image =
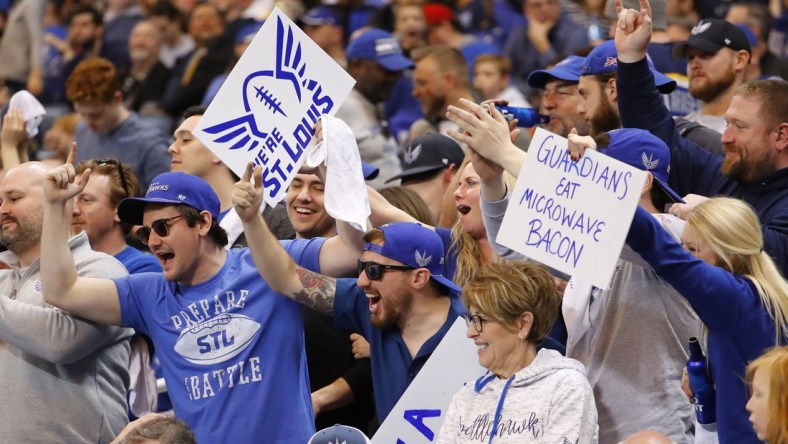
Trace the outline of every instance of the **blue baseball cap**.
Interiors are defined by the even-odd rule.
[[[610,141],[609,147],[599,148],[599,152],[624,163],[652,174],[656,183],[660,186],[673,202],[684,203],[683,199],[667,184],[669,176],[671,158],[669,148],[661,139],[647,131],[640,129],[626,128],[609,131]]]
[[[378,176],[380,171],[379,168],[371,164],[362,161],[361,164],[363,176],[365,180],[373,180]]]
[[[306,25],[311,26],[319,26],[323,25],[338,26],[343,26],[343,22],[341,17],[337,11],[328,6],[323,5],[312,8],[300,17],[300,21]]]
[[[581,76],[594,75],[617,71],[618,65],[617,53],[614,40],[609,40],[594,48],[588,55],[581,69]],[[677,85],[675,81],[656,70],[651,60],[647,57],[648,65],[654,76],[656,85],[660,93],[664,94],[668,94],[674,90]]]
[[[349,444],[368,444],[371,442],[363,432],[353,427],[338,424],[324,429],[314,434],[310,439],[307,444],[334,444],[338,443]]]
[[[532,71],[527,80],[528,85],[534,88],[544,88],[547,83],[554,79],[562,80],[572,82],[579,82],[582,67],[585,62],[585,57],[577,56],[569,56],[559,62],[550,69]]]
[[[144,198],[126,198],[121,201],[118,207],[118,215],[121,221],[134,225],[142,225],[144,209],[147,204],[170,204],[174,205],[185,204],[199,211],[207,211],[211,213],[213,219],[218,222],[220,205],[218,197],[209,184],[199,177],[180,172],[171,172],[158,175],[152,181]]]
[[[263,22],[254,22],[240,29],[236,35],[235,40],[235,44],[247,43],[251,41],[263,25]]]
[[[439,235],[432,230],[418,223],[404,222],[396,222],[377,227],[384,233],[384,246],[365,242],[364,251],[370,251],[400,262],[405,265],[415,268],[427,268],[430,272],[431,278],[448,289],[451,293],[459,294],[462,290],[449,279],[444,276],[444,245]]]
[[[349,44],[346,50],[346,58],[349,60],[374,60],[384,68],[389,71],[400,71],[414,67],[412,60],[404,56],[401,48],[397,40],[389,33],[377,28],[371,28],[360,35]]]

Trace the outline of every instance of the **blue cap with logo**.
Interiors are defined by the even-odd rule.
[[[312,8],[300,17],[300,21],[309,26],[319,26],[323,25],[338,26],[343,26],[343,22],[340,13],[328,6],[323,5]]]
[[[581,76],[596,75],[617,71],[618,67],[617,51],[613,40],[609,40],[594,48],[588,55],[581,69]],[[675,81],[656,70],[651,60],[647,57],[648,65],[654,76],[656,85],[660,93],[667,94],[673,91],[677,85]]]
[[[351,41],[346,50],[346,58],[349,60],[374,60],[384,68],[389,71],[400,71],[414,67],[413,62],[404,55],[400,46],[396,39],[389,33],[380,29],[372,28],[366,31],[352,41]]]
[[[562,80],[572,82],[579,82],[582,67],[585,62],[585,57],[577,56],[569,56],[559,62],[550,69],[532,71],[527,80],[528,85],[534,88],[544,88],[547,83],[554,79]]]
[[[337,424],[317,432],[311,437],[307,444],[335,444],[339,443],[346,444],[369,444],[370,441],[363,432],[353,427],[344,425]]]
[[[365,243],[364,250],[373,252],[397,261],[414,268],[427,268],[430,272],[431,278],[448,289],[452,293],[459,294],[461,289],[449,279],[444,276],[444,244],[439,235],[432,230],[418,223],[404,222],[396,222],[377,227],[384,233],[384,246],[371,243]]]
[[[653,175],[655,181],[665,192],[673,202],[684,203],[683,199],[667,184],[669,176],[671,158],[669,148],[661,139],[647,131],[640,129],[626,128],[609,131],[610,141],[609,147],[599,148],[599,152],[638,169],[649,172]]]
[[[134,225],[142,225],[144,209],[147,204],[185,204],[199,211],[208,211],[217,222],[220,208],[219,199],[209,184],[199,177],[180,172],[171,172],[158,175],[152,181],[144,198],[124,198],[118,206],[118,215],[121,221]]]

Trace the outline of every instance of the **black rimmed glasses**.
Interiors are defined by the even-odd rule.
[[[139,239],[144,245],[148,245],[150,234],[152,229],[159,237],[167,237],[169,234],[169,229],[176,219],[184,217],[183,215],[179,215],[168,218],[159,219],[152,222],[150,227],[146,226],[141,226],[136,232],[136,234]]]
[[[123,165],[117,160],[113,158],[108,158],[104,159],[100,159],[96,160],[97,166],[103,166],[108,165],[117,167],[118,173],[123,191],[126,197],[133,197],[129,195],[129,193],[126,178],[123,169]]]
[[[359,259],[358,262],[358,274],[360,275],[363,270],[366,274],[367,278],[373,281],[378,281],[382,279],[384,270],[391,270],[406,271],[415,269],[415,268],[408,266],[379,264],[379,263],[367,261],[363,261]]]
[[[481,333],[483,329],[484,323],[488,320],[480,315],[475,315],[465,314],[464,317],[466,321],[467,325],[473,325],[474,329],[479,333]]]

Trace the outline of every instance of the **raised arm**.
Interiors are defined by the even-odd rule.
[[[447,134],[460,142],[466,144],[479,155],[493,163],[499,165],[515,177],[519,175],[526,153],[518,148],[511,140],[511,132],[508,124],[496,107],[491,105],[481,106],[466,99],[460,99],[461,106],[471,111],[452,105],[448,106],[447,118],[459,126],[463,132],[449,130]]]
[[[106,279],[78,277],[74,259],[68,246],[69,228],[65,215],[66,203],[83,190],[89,178],[90,170],[84,172],[79,182],[75,184],[74,160],[76,156],[76,144],[73,143],[66,163],[47,172],[44,185],[44,212],[43,231],[41,241],[41,276],[42,294],[46,302],[80,317],[104,324],[121,325],[121,316],[117,290],[113,281]]]
[[[299,267],[268,228],[259,210],[262,200],[262,171],[260,167],[253,170],[251,162],[240,181],[236,183],[232,197],[234,207],[243,224],[248,246],[255,264],[259,273],[272,289],[320,312],[331,315],[333,311],[336,279]],[[254,176],[254,185],[250,182]]]

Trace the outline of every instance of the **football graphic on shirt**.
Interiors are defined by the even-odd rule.
[[[191,363],[205,365],[210,365],[223,362],[236,356],[244,350],[257,335],[261,326],[258,322],[246,316],[233,313],[226,313],[183,330],[175,344],[174,348],[176,352]]]

